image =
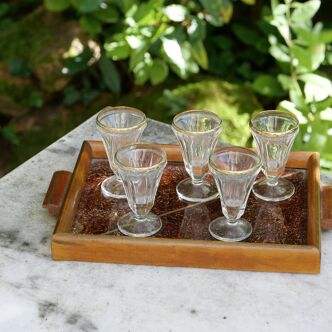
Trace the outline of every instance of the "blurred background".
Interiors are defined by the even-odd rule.
[[[9,0],[0,2],[0,177],[75,127],[107,105],[127,105],[141,109],[151,118],[169,123],[174,115],[184,110],[196,108],[214,111],[224,119],[223,141],[244,146],[252,145],[247,123],[252,113],[264,109],[280,109],[295,113],[300,120],[301,128],[293,149],[317,151],[321,153],[322,169],[332,171],[332,1],[324,0],[297,1],[293,0],[191,0],[176,1],[156,0],[145,1],[128,0]]]

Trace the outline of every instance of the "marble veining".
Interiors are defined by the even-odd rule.
[[[50,239],[56,220],[40,207],[53,172],[60,169],[72,170],[82,143],[83,139],[100,139],[96,133],[93,117],[89,120],[23,164],[0,180],[0,332],[30,331],[162,331],[328,331],[332,325],[332,232],[322,233],[322,270],[320,275],[304,275],[179,268],[72,262],[55,262],[50,257]],[[142,140],[149,142],[175,143],[175,139],[169,126],[150,120]],[[331,177],[324,177],[324,182],[332,183]]]

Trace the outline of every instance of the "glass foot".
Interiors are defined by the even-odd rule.
[[[137,220],[133,212],[129,212],[118,220],[117,226],[121,233],[128,236],[139,237],[146,237],[151,236],[157,233],[162,227],[162,223],[160,217],[152,213],[148,213],[145,219],[141,220]]]
[[[186,178],[177,184],[176,189],[177,193],[180,199],[192,202],[204,202],[212,200],[218,197],[219,194],[216,186],[214,182],[204,181],[198,185],[193,184],[190,178]]]
[[[266,178],[264,178],[256,182],[253,187],[253,192],[255,196],[263,200],[276,202],[286,200],[292,196],[295,192],[295,188],[293,184],[288,180],[283,178],[279,178],[278,184],[274,186],[268,185]]]
[[[250,223],[244,219],[238,219],[235,223],[231,223],[224,217],[219,217],[210,223],[209,228],[210,233],[215,239],[227,242],[234,242],[241,241],[247,238],[251,235],[252,231],[252,227]]]
[[[122,183],[115,175],[112,176],[107,178],[102,182],[101,186],[101,190],[104,197],[108,198],[112,197],[113,198],[126,198],[126,194]]]

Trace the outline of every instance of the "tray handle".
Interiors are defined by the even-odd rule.
[[[42,206],[48,209],[49,213],[54,216],[58,216],[67,190],[68,188],[72,173],[64,170],[56,171],[53,175],[45,197]]]
[[[331,230],[332,228],[332,186],[325,185],[327,186],[321,186],[321,226],[322,230]]]

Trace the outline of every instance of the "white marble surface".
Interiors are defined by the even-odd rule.
[[[182,331],[330,331],[332,327],[332,231],[322,235],[322,266],[320,275],[281,274],[182,268],[175,268],[53,261],[50,257],[50,239],[56,220],[40,207],[52,174],[59,169],[72,170],[83,139],[96,139],[94,121],[91,119],[4,177],[0,181],[0,332],[34,331]],[[150,121],[145,137],[146,141],[170,143],[175,141],[169,127]]]

